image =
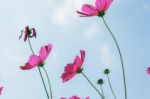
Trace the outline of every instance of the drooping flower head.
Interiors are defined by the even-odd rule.
[[[0,95],[1,95],[4,87],[0,87]]]
[[[147,69],[147,74],[149,74],[150,76],[150,67],[148,68]]]
[[[19,37],[20,40],[22,36],[24,33],[24,42],[25,40],[25,43],[28,38],[32,38],[35,37],[36,39],[36,32],[35,28],[31,28],[30,30],[29,26],[26,26],[25,29],[24,28],[21,32],[21,35]]]
[[[64,83],[65,82],[69,80],[73,77],[78,73],[81,73],[82,71],[82,65],[84,61],[85,55],[85,51],[84,50],[80,50],[81,57],[78,56],[78,54],[75,58],[73,63],[71,63],[67,64],[64,70],[64,72],[61,77]]]
[[[113,0],[96,0],[95,5],[95,6],[88,4],[84,4],[81,9],[81,11],[77,11],[78,15],[79,13],[81,17],[87,17],[94,16],[98,16],[102,17],[110,6]]]
[[[52,45],[51,44],[47,44],[49,45],[42,46],[39,52],[39,55],[32,55],[30,56],[28,61],[24,66],[20,66],[21,69],[24,70],[28,70],[33,68],[37,66],[43,66],[44,64],[44,62],[49,54],[52,48]]]
[[[81,98],[77,96],[73,96],[68,99],[78,99],[79,99]],[[62,97],[61,99],[67,99],[67,98]],[[87,99],[91,99],[88,97],[84,98]]]

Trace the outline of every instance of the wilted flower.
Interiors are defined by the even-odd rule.
[[[35,28],[31,28],[30,30],[29,26],[26,26],[24,30],[21,31],[21,35],[19,37],[20,40],[24,32],[24,42],[25,40],[25,43],[28,38],[32,38],[35,37],[36,39],[36,32]]]

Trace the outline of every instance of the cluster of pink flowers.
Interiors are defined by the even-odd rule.
[[[25,65],[19,67],[23,70],[29,70],[38,66],[39,67],[43,67],[45,63],[45,61],[52,49],[52,45],[51,44],[47,44],[47,45],[41,47],[40,52],[39,50],[39,55],[35,55],[34,52],[30,56],[28,60],[25,64]],[[85,52],[86,51],[82,50],[79,52],[81,53],[81,57],[77,56],[76,57],[74,61],[74,63],[67,64],[67,67],[66,65],[65,70],[61,77],[63,81],[64,82],[69,80],[74,76],[81,70],[82,70],[81,68],[84,61],[85,56]],[[28,38],[31,36],[27,34],[31,33],[31,30],[29,30],[29,26],[26,26],[24,32],[25,33],[24,37],[24,41],[26,42],[26,38]],[[80,97],[74,96],[73,96],[68,99],[80,99]],[[60,99],[66,99],[68,98],[63,98],[63,97]],[[91,99],[88,97],[86,97],[86,99]],[[33,37],[32,35],[31,39]],[[2,87],[1,90],[3,89]],[[35,33],[34,35],[36,35]],[[20,37],[19,38],[20,40]]]
[[[31,49],[32,53],[27,61],[24,65],[20,66],[21,70],[28,70],[32,69],[36,67],[38,67],[38,68],[40,72],[40,68],[43,68],[46,73],[48,80],[49,81],[49,79],[46,71],[44,67],[45,62],[52,49],[53,45],[49,43],[48,44],[41,47],[39,53],[40,54],[34,54],[30,41],[30,39],[34,37],[35,38],[37,37],[37,33],[35,29],[36,28],[31,28],[28,26],[27,26],[21,31],[21,35],[19,37],[20,40],[23,36],[24,42],[28,41]],[[70,80],[77,74],[82,74],[86,79],[98,93],[102,99],[105,99],[105,97],[103,93],[99,92],[96,88],[87,77],[83,72],[83,64],[85,60],[85,52],[84,50],[80,50],[80,55],[82,56],[77,55],[72,63],[69,63],[65,66],[64,71],[61,76],[62,81],[65,82],[69,81]],[[83,4],[81,11],[77,11],[80,17],[87,17],[98,16],[103,18],[103,17],[108,9],[112,3],[113,0],[96,0],[95,5],[87,4]],[[48,99],[49,99],[49,94],[45,85],[44,79],[42,77],[41,71],[40,73],[43,83],[44,87],[47,94]],[[59,99],[82,99],[79,97],[74,95],[74,96],[68,98],[62,97]],[[99,79],[98,82],[98,84],[102,85],[104,83],[102,79]],[[107,68],[104,74],[108,75],[110,72]],[[4,87],[0,87],[0,95],[2,94],[3,88]],[[147,69],[147,74],[149,74],[150,76],[150,68]],[[84,98],[86,99],[90,99],[90,97],[88,96]],[[112,35],[113,35],[109,28],[107,27],[108,29],[111,34]],[[127,99],[126,92],[125,94],[125,99]],[[52,99],[53,95],[52,97],[52,91],[51,93],[51,99]],[[48,81],[49,85],[50,85],[50,81],[49,83]],[[113,95],[114,93],[112,89]],[[114,97],[116,97],[115,94]],[[51,91],[51,86],[50,89]]]
[[[34,54],[31,44],[30,45],[30,46],[32,53],[29,57],[28,61],[23,65],[19,67],[23,70],[28,70],[38,67],[39,70],[39,68],[44,66],[46,58],[47,58],[52,49],[52,44],[49,44],[42,46],[40,50],[38,55]],[[82,7],[81,11],[77,11],[78,15],[79,13],[81,17],[98,16],[104,17],[103,16],[107,9],[108,9],[112,2],[112,0],[96,0],[95,5],[95,6],[88,4],[84,4]],[[63,72],[61,78],[63,82],[69,81],[71,79],[77,74],[80,73],[82,73],[83,69],[82,65],[83,65],[85,57],[85,52],[84,50],[80,50],[80,52],[81,56],[76,56],[73,63],[70,63],[65,66],[64,73]],[[21,31],[21,35],[19,37],[20,40],[23,36],[24,42],[29,41],[30,44],[30,40],[29,39],[34,37],[35,38],[37,37],[37,33],[35,29],[36,28],[31,28],[28,26],[27,26]],[[68,99],[81,99],[77,96],[73,96]],[[0,87],[0,94],[2,93],[3,87]],[[87,99],[91,99],[88,97],[84,98]],[[67,99],[62,97],[61,99]]]

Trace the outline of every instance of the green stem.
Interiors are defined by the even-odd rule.
[[[44,87],[47,97],[49,99],[48,90],[47,92],[45,81],[44,83],[44,78],[43,77],[39,66],[37,66],[39,71],[40,76]],[[28,42],[32,53],[34,56],[34,52],[29,38],[28,37]]]
[[[104,93],[103,90],[102,84],[100,85],[103,97],[103,99],[105,99]]]
[[[49,87],[51,99],[52,99],[52,94],[53,96],[52,91],[50,80],[47,72],[45,68],[43,67],[42,67],[45,73],[48,80]]]
[[[99,91],[92,83],[88,78],[82,71],[81,73],[84,77],[89,83],[97,92],[102,99],[104,99],[102,95]]]
[[[107,73],[107,77],[111,91],[115,99],[117,99],[112,87],[109,76]]]
[[[29,38],[28,37],[28,42],[32,53],[34,56],[34,53],[31,43]]]
[[[107,24],[103,16],[102,19],[110,34],[115,42],[116,45],[118,50],[121,62],[122,68],[123,77],[124,85],[125,99],[127,99],[127,93],[126,84],[125,71],[124,66],[123,59],[120,48],[119,47],[119,46],[115,37]]]

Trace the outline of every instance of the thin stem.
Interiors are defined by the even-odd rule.
[[[100,85],[103,97],[103,99],[105,99],[104,93],[103,90],[102,84]]]
[[[116,45],[118,50],[121,62],[122,68],[123,78],[124,84],[125,98],[126,99],[127,99],[127,91],[126,84],[125,71],[124,66],[123,59],[120,48],[119,47],[119,46],[115,37],[107,24],[104,18],[105,17],[102,17],[103,21],[109,32],[115,42]]]
[[[47,72],[45,68],[43,67],[42,67],[45,73],[48,80],[48,81],[50,92],[51,99],[52,99],[52,94],[53,96],[52,91],[50,80]]]
[[[107,73],[107,77],[111,91],[115,99],[117,99],[113,89],[110,81],[109,75]]]
[[[82,71],[81,73],[84,77],[89,83],[97,92],[102,99],[104,99],[102,95],[99,91],[92,83],[88,78]]]
[[[47,97],[49,99],[48,91],[47,91],[46,87],[42,74],[39,66],[37,66],[39,71],[40,76],[44,87]],[[32,53],[34,56],[34,52],[29,38],[28,37],[28,42]]]
[[[34,54],[34,53],[31,43],[29,38],[28,37],[28,41],[32,54]]]
[[[38,65],[39,74],[40,72],[41,79],[43,83],[44,88],[48,99],[49,99],[49,95],[47,89],[46,90],[46,85],[44,81],[44,79],[41,72],[40,67]]]

